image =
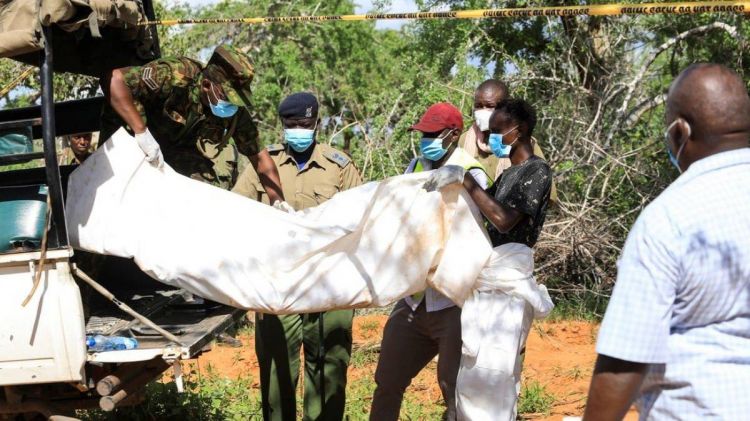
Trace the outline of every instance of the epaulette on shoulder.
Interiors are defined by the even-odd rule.
[[[266,150],[267,149],[269,153],[273,153],[283,151],[285,148],[283,144],[277,143],[279,144],[274,144],[267,146]]]
[[[343,168],[350,162],[350,158],[343,153],[336,150],[332,148],[327,148],[322,152],[323,156]]]
[[[185,57],[167,57],[160,59],[162,63],[169,65],[173,73],[183,79],[196,79],[203,69],[203,65],[198,61]]]

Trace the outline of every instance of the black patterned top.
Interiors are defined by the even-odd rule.
[[[522,213],[526,216],[513,228],[507,233],[501,233],[490,223],[488,223],[488,231],[493,247],[512,242],[521,243],[531,247],[536,243],[545,220],[549,199],[552,180],[552,172],[548,163],[543,159],[533,156],[521,164],[512,166],[504,171],[487,191],[491,195],[503,206]]]

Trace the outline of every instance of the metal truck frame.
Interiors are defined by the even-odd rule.
[[[54,136],[97,130],[103,97],[54,104],[52,27],[43,27],[45,46],[39,57],[41,80],[41,106],[0,111],[0,129],[31,126],[36,139],[40,134],[43,141],[43,152],[0,157],[1,165],[43,158],[44,168],[0,172],[0,193],[14,189],[44,189],[47,193],[45,231],[40,247],[33,250],[20,249],[0,254],[0,316],[3,320],[0,330],[0,419],[34,413],[49,419],[70,419],[78,409],[95,408],[111,411],[120,406],[136,403],[143,398],[146,384],[161,377],[168,368],[174,367],[179,390],[181,380],[180,361],[195,357],[208,347],[215,336],[231,327],[245,313],[237,309],[191,298],[188,294],[150,279],[129,260],[97,256],[108,261],[96,265],[103,268],[96,281],[81,271],[74,261],[82,255],[69,246],[65,215],[65,188],[68,176],[74,167],[59,165]],[[85,343],[86,333],[133,335],[139,340],[139,348],[131,350],[88,353]],[[150,0],[145,0],[146,12],[153,18]],[[14,223],[8,220],[0,220],[0,224]]]

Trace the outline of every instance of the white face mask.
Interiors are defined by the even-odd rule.
[[[478,109],[474,111],[474,115],[475,121],[477,125],[482,132],[489,130],[489,121],[494,109],[482,108],[484,109]]]

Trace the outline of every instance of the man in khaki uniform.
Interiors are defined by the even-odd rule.
[[[256,351],[260,367],[263,414],[265,420],[296,420],[296,405],[295,392],[299,375],[300,347],[304,348],[305,369],[304,420],[342,420],[344,415],[346,376],[352,345],[352,328],[353,310],[336,310],[327,312],[280,316],[261,314],[256,317]],[[281,188],[287,203],[297,211],[321,204],[338,192],[361,185],[360,175],[349,157],[328,145],[316,143],[315,136],[318,124],[318,102],[311,93],[296,93],[286,98],[278,108],[284,128],[284,144],[271,145],[267,149],[280,174]],[[248,165],[232,191],[270,205],[269,199],[253,167]]]

